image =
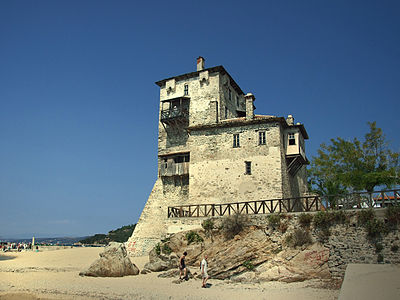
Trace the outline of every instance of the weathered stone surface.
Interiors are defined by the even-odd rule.
[[[131,275],[135,275],[139,274],[139,269],[131,261],[128,256],[124,245],[121,243],[112,242],[105,248],[103,252],[99,254],[100,258],[95,261],[87,270],[80,273],[81,276],[108,277],[119,277]]]
[[[254,116],[253,96],[246,101],[244,93],[224,68],[216,67],[200,73],[195,72],[158,82],[160,89],[158,148],[158,177],[133,234],[127,243],[128,251],[135,257],[146,253],[161,239],[172,233],[198,228],[201,222],[178,222],[167,218],[167,207],[172,206],[192,204],[211,204],[302,196],[307,190],[306,166],[302,165],[295,175],[289,175],[288,165],[286,161],[286,155],[300,155],[305,158],[305,141],[307,137],[298,125],[294,125],[292,116],[288,125],[283,118],[268,115]],[[177,108],[181,109],[180,122],[170,123],[168,119]],[[247,174],[245,162],[251,163],[251,174]],[[289,135],[293,138],[294,144],[289,142]],[[187,157],[184,162],[178,158]],[[234,134],[237,139],[233,145]]]
[[[254,226],[249,226],[232,240],[226,241],[220,233],[215,232],[212,240],[205,236],[204,232],[199,229],[198,234],[203,238],[205,242],[187,245],[186,232],[179,233],[171,236],[167,243],[172,250],[177,253],[188,252],[187,263],[194,270],[199,270],[199,264],[205,253],[209,258],[209,274],[212,278],[221,279],[228,279],[241,282],[279,281],[290,282],[317,278],[321,279],[336,278],[342,278],[348,263],[377,263],[377,256],[375,243],[381,243],[383,247],[380,253],[384,258],[384,263],[400,264],[400,252],[397,247],[400,246],[400,234],[398,229],[382,236],[379,241],[373,241],[368,238],[365,229],[359,226],[335,225],[331,227],[331,234],[325,242],[319,243],[316,229],[312,227],[310,231],[312,244],[294,248],[289,247],[285,238],[300,226],[295,215],[288,218],[288,228],[285,233],[269,228],[266,216],[259,216],[251,218],[250,223]],[[356,213],[350,213],[351,218]]]

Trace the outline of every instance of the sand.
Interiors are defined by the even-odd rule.
[[[0,299],[20,299],[24,300],[49,299],[224,299],[228,300],[243,299],[337,299],[339,290],[321,288],[321,282],[316,280],[297,283],[288,283],[272,282],[256,284],[230,283],[224,281],[209,279],[210,287],[205,289],[201,287],[201,281],[193,279],[179,284],[172,283],[173,278],[158,278],[156,273],[118,278],[104,278],[82,277],[78,273],[89,266],[103,249],[99,248],[71,248],[53,251],[8,253],[3,255],[15,257],[12,259],[0,260]],[[141,269],[148,260],[148,257],[133,258],[133,262]]]

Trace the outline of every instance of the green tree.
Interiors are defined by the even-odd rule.
[[[388,143],[381,129],[376,126],[376,122],[368,122],[370,130],[365,136],[363,143],[356,138],[351,141],[347,141],[341,138],[331,139],[331,145],[321,144],[317,157],[313,157],[309,171],[309,181],[312,187],[312,190],[322,195],[330,195],[342,193],[349,190],[354,190],[358,191],[365,190],[369,192],[373,191],[375,187],[383,185],[389,187],[399,183],[399,179],[397,176],[399,169],[399,153],[391,151],[388,147]]]

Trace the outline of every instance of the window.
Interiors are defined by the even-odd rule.
[[[184,95],[188,95],[188,84],[185,84],[184,87]]]
[[[165,157],[165,159],[163,159],[164,167],[165,168],[169,167],[168,166],[168,161]]]
[[[185,154],[183,155],[175,156],[174,158],[174,162],[177,163],[190,162],[190,154]]]
[[[266,143],[266,135],[265,131],[260,131],[259,134],[259,145],[265,145]]]
[[[229,108],[225,107],[225,119],[229,118],[228,117],[228,109]]]
[[[233,134],[233,147],[235,148],[240,147],[239,138],[239,134]]]
[[[230,89],[228,89],[228,96],[229,100],[232,100],[232,94]]]
[[[239,109],[240,104],[239,101],[239,96],[236,96],[236,104]]]
[[[289,145],[296,145],[295,137],[294,133],[289,133],[288,137],[289,143]]]
[[[251,175],[251,162],[249,161],[245,161],[245,174],[247,175]]]

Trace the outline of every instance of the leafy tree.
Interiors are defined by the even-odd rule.
[[[322,195],[333,195],[342,193],[349,190],[365,190],[369,192],[373,191],[375,187],[383,185],[389,187],[399,183],[399,179],[397,175],[399,168],[398,162],[400,153],[394,152],[389,149],[387,142],[381,128],[376,127],[376,122],[368,122],[370,130],[365,136],[363,143],[356,138],[351,141],[347,141],[341,138],[331,139],[331,145],[321,144],[317,157],[313,157],[309,173],[309,180],[312,190]],[[334,203],[334,199],[330,199]]]

